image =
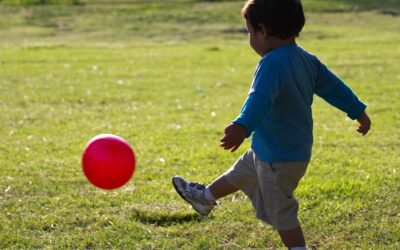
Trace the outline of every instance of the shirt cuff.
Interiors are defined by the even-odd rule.
[[[350,119],[355,120],[359,118],[365,110],[367,106],[363,103],[361,102],[359,102],[355,108],[350,112],[347,115]]]
[[[246,138],[250,137],[250,136],[252,132],[242,119],[239,117],[236,119],[231,123],[233,123],[241,126],[245,129],[246,133]]]

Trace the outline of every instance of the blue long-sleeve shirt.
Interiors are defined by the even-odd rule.
[[[252,139],[252,148],[259,159],[266,162],[281,162],[309,160],[311,156],[313,140],[313,123],[311,107],[314,93],[321,97],[329,103],[346,113],[353,120],[358,118],[367,106],[362,103],[345,83],[333,73],[313,55],[296,45],[283,45],[269,52],[263,57],[257,66],[248,96],[243,106],[240,115],[232,122],[245,126],[248,137],[254,132]]]

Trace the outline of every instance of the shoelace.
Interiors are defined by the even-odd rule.
[[[198,190],[200,190],[200,191],[205,189],[206,188],[204,184],[202,183],[195,182],[191,182],[190,181],[189,186],[193,187]],[[215,206],[219,206],[221,203],[220,201],[216,200],[215,202]]]
[[[205,185],[202,183],[195,182],[191,182],[190,181],[189,186],[193,187],[198,190],[203,190],[205,189]]]

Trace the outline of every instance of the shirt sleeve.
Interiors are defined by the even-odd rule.
[[[248,138],[251,134],[262,121],[266,113],[278,95],[282,87],[282,82],[279,76],[279,70],[278,65],[271,60],[264,59],[258,64],[248,96],[244,104],[238,117],[232,122],[246,127],[247,136]]]
[[[267,109],[269,108],[270,104],[269,100],[262,95],[257,93],[249,94],[243,106],[239,115],[233,122],[233,123],[241,125],[246,128],[246,137],[249,137],[251,134],[260,123],[265,115]]]
[[[359,118],[366,108],[366,105],[360,101],[350,88],[337,76],[331,71],[322,63],[318,61],[319,65],[318,73],[314,90],[315,93],[326,101],[330,104],[347,114],[347,116],[353,120]]]

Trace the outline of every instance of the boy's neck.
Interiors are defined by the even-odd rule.
[[[278,37],[272,36],[271,36],[267,39],[269,39],[268,44],[269,42],[269,49],[267,52],[267,53],[284,45],[296,45],[296,41],[294,36],[286,39],[282,39]]]

